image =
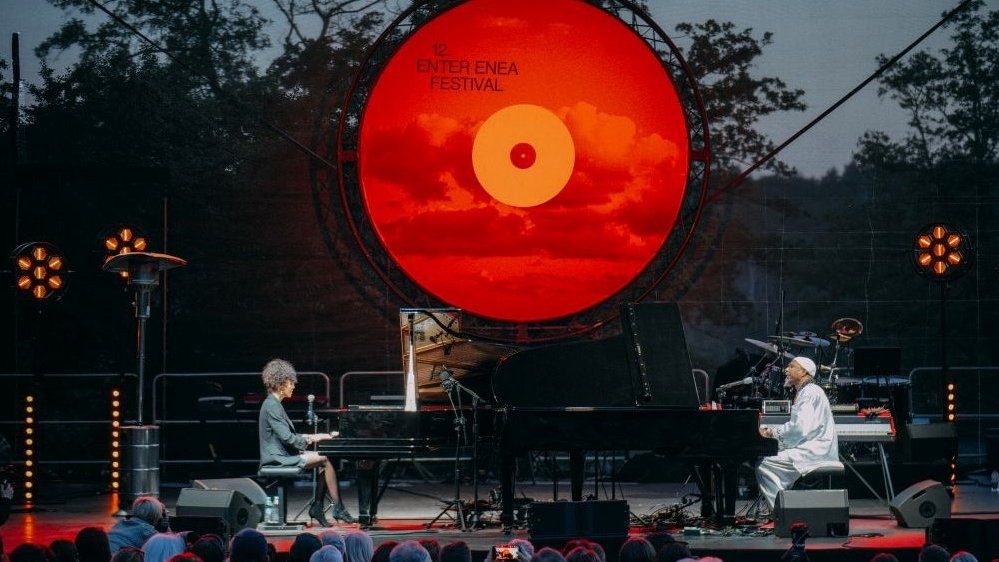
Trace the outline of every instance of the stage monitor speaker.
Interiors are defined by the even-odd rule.
[[[949,518],[951,514],[951,498],[942,484],[934,480],[924,480],[907,488],[895,496],[889,504],[890,511],[897,521],[900,527],[926,528],[931,526],[936,518]]]
[[[778,493],[775,504],[774,513],[775,523],[774,532],[777,537],[787,538],[791,536],[791,526],[796,523],[807,524],[810,537],[844,537],[849,535],[849,503],[847,491],[842,488],[832,490],[783,490]]]
[[[223,479],[198,479],[192,481],[192,488],[216,490],[235,490],[240,492],[262,511],[266,503],[267,495],[263,488],[255,481],[249,478],[225,478]]]
[[[557,502],[532,502],[528,507],[528,524],[529,534],[532,540],[582,538],[594,539],[599,538],[625,538],[629,529],[629,506],[625,500],[605,500],[603,501]]]
[[[229,534],[233,534],[244,528],[255,528],[261,520],[261,512],[245,494],[235,490],[220,490],[189,488],[183,488],[176,504],[176,516],[201,516],[218,517],[224,520]]]
[[[928,531],[927,541],[943,546],[953,553],[960,550],[968,551],[981,561],[993,559],[999,552],[999,519],[970,518],[963,517],[959,518],[940,518],[934,521]]]

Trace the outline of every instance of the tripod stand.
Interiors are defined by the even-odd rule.
[[[455,489],[453,499],[445,501],[442,510],[425,526],[428,530],[438,521],[447,516],[457,523],[463,532],[472,530],[478,523],[479,518],[478,507],[477,452],[478,427],[477,412],[478,402],[482,400],[478,395],[457,381],[445,366],[441,372],[441,384],[448,398],[455,416],[454,425],[456,436],[454,467],[454,477]],[[474,496],[473,503],[474,515],[470,513],[465,503],[461,498],[461,471],[460,466],[462,449],[469,445],[468,436],[466,430],[466,420],[463,412],[461,394],[464,390],[473,399],[472,448],[472,461]],[[457,514],[450,514],[453,509]],[[470,522],[465,520],[469,516]]]

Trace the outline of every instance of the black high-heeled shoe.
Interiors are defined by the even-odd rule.
[[[357,519],[352,516],[341,501],[334,503],[331,515],[337,521],[350,524],[356,523]]]
[[[315,519],[323,527],[331,527],[332,525],[325,517],[324,499],[317,499],[310,507],[308,514],[309,514],[310,518]]]

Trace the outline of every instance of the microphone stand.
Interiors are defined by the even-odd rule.
[[[471,440],[472,462],[473,504],[470,514],[469,530],[473,530],[479,526],[481,521],[481,512],[479,504],[479,485],[477,469],[478,468],[477,457],[477,449],[479,438],[479,432],[478,417],[477,413],[479,404],[483,400],[480,396],[457,380],[452,378],[453,387],[458,390],[459,397],[462,390],[472,398],[472,442]]]
[[[321,503],[321,498],[317,498],[318,480],[318,472],[320,464],[312,467],[312,491],[311,498],[300,510],[293,519],[297,520],[318,501]],[[318,434],[318,417],[315,413],[313,405],[315,401],[309,401],[309,405],[307,410],[305,423],[311,427],[312,434]],[[318,451],[318,442],[313,442],[311,445],[313,451]],[[308,521],[311,523],[311,517]]]
[[[464,503],[461,497],[461,484],[460,457],[463,443],[467,444],[467,435],[465,431],[465,419],[461,409],[461,393],[454,390],[462,386],[453,377],[445,365],[440,372],[441,385],[447,396],[454,414],[454,429],[456,434],[454,468],[454,476],[455,488],[453,500],[445,501],[442,510],[429,522],[424,526],[428,530],[445,515],[449,515],[452,519],[458,523],[462,532],[470,531],[466,524]],[[454,507],[456,515],[450,516],[449,512]],[[457,404],[453,395],[457,395]]]

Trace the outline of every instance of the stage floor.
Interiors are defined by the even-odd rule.
[[[480,556],[493,545],[509,540],[494,523],[498,515],[486,513],[486,527],[470,532],[463,532],[444,522],[427,530],[424,525],[441,512],[440,500],[454,496],[454,485],[396,481],[381,500],[378,526],[369,530],[376,545],[386,541],[433,538],[443,543],[464,539]],[[809,538],[806,547],[811,560],[868,560],[873,553],[884,551],[896,553],[902,561],[915,559],[915,554],[925,541],[925,530],[900,528],[890,516],[887,507],[875,500],[851,500],[850,536],[843,538]],[[32,513],[15,512],[0,531],[7,553],[22,542],[49,543],[56,539],[71,539],[85,526],[98,526],[109,530],[115,521],[112,495],[92,495],[38,505]],[[744,535],[737,530],[729,529],[699,534],[684,534],[678,538],[688,542],[694,554],[719,556],[728,562],[739,561],[772,560],[790,546],[790,539],[776,538],[770,533],[754,536]],[[695,491],[694,485],[664,484],[620,484],[617,496],[627,500],[633,514],[646,517],[667,506],[679,503],[684,496]],[[999,518],[999,496],[983,486],[958,486],[952,507],[955,517]],[[518,484],[518,496],[544,500],[552,499],[552,484]],[[299,511],[310,495],[309,487],[303,486],[292,489],[289,507],[289,518]],[[296,532],[268,534],[280,553],[286,552]],[[180,489],[164,487],[163,498],[172,512]],[[356,493],[346,486],[343,491],[349,509],[356,514]],[[471,486],[463,486],[462,497],[470,501],[472,494]],[[560,498],[568,498],[568,484],[560,484]],[[492,486],[482,486],[479,495],[486,498]],[[527,538],[527,530],[516,530],[514,536]],[[652,530],[633,527],[632,534]],[[610,493],[609,485],[601,494],[601,498]],[[591,483],[584,493],[594,493]],[[739,509],[746,508],[746,502],[739,502]],[[308,531],[319,532],[321,528],[313,527]]]

